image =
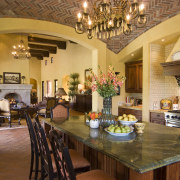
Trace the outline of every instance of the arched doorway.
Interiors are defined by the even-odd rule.
[[[37,80],[32,78],[30,78],[30,84],[32,84],[31,97],[31,104],[36,104],[38,102],[37,91]]]

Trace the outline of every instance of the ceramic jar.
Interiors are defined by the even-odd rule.
[[[98,128],[99,126],[99,120],[97,119],[93,120],[90,120],[90,128]]]

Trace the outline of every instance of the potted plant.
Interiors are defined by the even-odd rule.
[[[101,112],[97,113],[98,112],[89,112],[87,116],[87,117],[89,120],[89,121],[90,128],[98,128],[99,126],[99,119],[101,116],[102,115]]]
[[[75,96],[78,92],[78,84],[80,83],[78,79],[79,78],[79,74],[77,73],[74,73],[70,74],[69,91],[68,94],[71,99],[70,99],[73,104],[75,101]]]

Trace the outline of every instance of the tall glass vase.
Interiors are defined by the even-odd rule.
[[[112,112],[112,97],[107,97],[109,98],[105,98],[103,99],[103,103],[102,118],[100,123],[101,127],[102,127],[104,128],[109,126],[110,124],[114,124],[114,122]]]
[[[112,113],[112,97],[106,97],[108,98],[104,98],[103,101],[103,114],[107,115],[111,115]]]

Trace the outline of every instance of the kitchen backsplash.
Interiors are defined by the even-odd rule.
[[[160,108],[160,101],[161,99],[170,98],[174,96],[180,96],[180,88],[177,84],[175,77],[171,76],[164,76],[163,74],[163,70],[160,64],[161,63],[165,62],[174,45],[175,44],[170,44],[166,46],[161,45],[157,44],[151,44],[150,49],[151,49],[150,58],[150,109],[153,109],[153,105],[156,101],[157,105],[157,108]]]

